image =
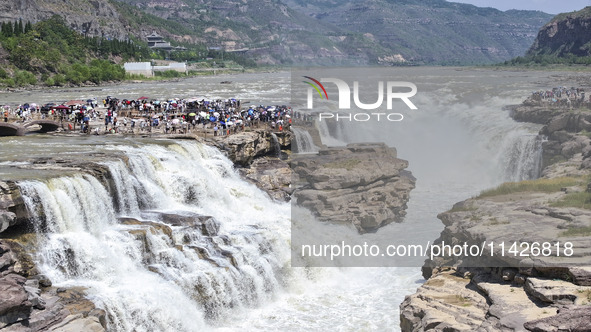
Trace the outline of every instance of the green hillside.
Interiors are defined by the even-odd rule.
[[[6,22],[1,25],[0,36],[0,53],[5,54],[4,65],[0,71],[0,84],[11,87],[39,84],[44,84],[50,86],[59,86],[67,84],[78,84],[89,82],[97,84],[104,81],[121,80],[126,75],[121,66],[114,63],[111,59],[137,59],[148,58],[150,54],[149,49],[124,41],[85,37],[71,30],[58,15],[50,19],[33,24],[18,21],[13,24]]]

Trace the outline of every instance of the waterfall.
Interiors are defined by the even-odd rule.
[[[271,134],[273,145],[273,149],[276,154],[277,158],[280,158],[281,156],[281,146],[278,139],[277,135],[275,133],[271,132]]]
[[[302,128],[293,127],[290,129],[294,132],[296,145],[295,148],[295,152],[302,154],[317,153],[319,149],[314,143],[312,138],[309,132]]]
[[[442,98],[436,101],[431,100],[425,101],[433,111],[414,112],[406,115],[401,123],[384,122],[316,121],[323,141],[331,144],[363,142],[384,142],[397,148],[399,157],[409,160],[411,170],[417,178],[422,179],[433,177],[437,179],[444,175],[453,183],[460,183],[467,179],[488,187],[508,181],[519,181],[538,177],[541,172],[542,138],[537,135],[540,126],[533,124],[516,122],[510,118],[508,112],[502,110],[506,100],[492,98],[475,105],[454,100],[450,104]]]
[[[83,156],[107,149],[125,156],[103,161],[100,166],[108,171],[109,182],[87,174],[66,175],[49,180],[19,181],[23,196],[34,218],[31,222],[40,235],[40,252],[35,258],[42,273],[47,274],[56,287],[81,286],[95,304],[106,311],[110,331],[316,331],[329,330],[352,331],[399,331],[399,305],[423,282],[419,266],[402,268],[290,268],[290,206],[272,202],[253,187],[238,178],[229,161],[212,148],[188,142],[147,141],[128,137],[121,141],[116,137],[27,137],[2,141],[2,162],[16,163],[36,155],[59,156],[66,153]],[[380,66],[378,78],[365,68],[354,80],[368,77],[374,81],[359,85],[375,88],[375,82],[393,79],[414,82],[420,91],[411,100],[420,108],[410,112],[405,105],[395,105],[391,111],[404,113],[405,120],[399,123],[315,122],[323,143],[330,146],[342,146],[349,142],[384,142],[397,148],[399,157],[410,161],[409,168],[417,178],[417,187],[412,191],[405,220],[400,224],[392,223],[372,234],[361,235],[343,226],[319,223],[307,231],[323,236],[338,234],[345,239],[396,244],[399,239],[422,245],[438,237],[443,227],[436,216],[456,203],[502,182],[533,177],[539,160],[539,126],[514,122],[502,109],[504,105],[519,103],[543,82],[556,81],[547,72],[491,71],[480,69],[441,67],[397,67],[391,72]],[[203,78],[169,84],[147,83],[103,88],[104,93],[126,98],[146,94],[164,97],[171,95],[194,95],[196,84],[201,92],[222,98],[231,93],[244,100],[260,100],[263,105],[286,99],[292,86],[287,73],[237,75],[231,79],[244,86],[236,91],[222,91],[218,80]],[[45,101],[74,99],[70,90],[52,90],[39,95]],[[38,177],[37,173],[23,173],[23,169],[12,167],[6,171],[17,179]],[[16,105],[31,97],[23,92],[5,95]],[[363,100],[369,102],[376,99],[363,95]],[[23,158],[11,157],[25,153]]]
[[[99,307],[107,311],[109,331],[193,331],[205,329],[213,322],[228,316],[232,311],[257,306],[270,300],[282,286],[286,275],[283,269],[289,260],[289,205],[272,202],[257,188],[241,179],[228,159],[215,149],[193,142],[180,142],[173,144],[154,144],[137,147],[125,145],[106,146],[117,154],[124,153],[126,160],[105,161],[101,165],[109,170],[110,180],[105,181],[88,174],[65,176],[42,181],[22,181],[18,183],[35,228],[40,234],[39,268],[59,287],[78,286],[87,288],[87,295]]]
[[[519,135],[510,140],[506,140],[505,143],[511,146],[503,146],[503,151],[501,164],[504,166],[501,171],[504,174],[500,175],[507,181],[519,181],[529,179],[534,179],[539,177],[541,173],[542,159],[542,136],[535,135]]]
[[[318,130],[323,144],[330,146],[344,146],[348,143],[345,143],[345,138],[341,129],[336,133],[332,134],[328,127],[328,121],[316,121],[315,124]]]

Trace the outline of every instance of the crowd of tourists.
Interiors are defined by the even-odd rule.
[[[584,88],[567,87],[559,86],[560,87],[555,87],[550,90],[533,91],[529,101],[542,105],[554,107],[572,108],[591,107],[591,95],[586,96]]]
[[[167,134],[186,134],[200,130],[206,133],[211,131],[214,136],[226,136],[250,128],[267,128],[277,131],[287,130],[291,126],[293,113],[291,108],[285,105],[242,105],[241,101],[234,98],[223,100],[208,100],[204,98],[195,98],[183,99],[179,98],[160,100],[143,97],[134,100],[122,99],[109,96],[101,100],[89,99],[85,102],[78,102],[72,101],[59,105],[51,103],[40,107],[35,104],[20,105],[16,107],[4,106],[6,122],[9,117],[21,122],[36,119],[49,119],[65,123],[70,130],[79,130],[85,133],[101,134],[106,133],[130,133],[157,132]]]

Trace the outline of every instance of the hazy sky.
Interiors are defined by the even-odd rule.
[[[547,13],[554,14],[579,10],[587,6],[591,6],[591,0],[447,0],[453,2],[469,3],[481,7],[493,7],[501,10],[516,9],[539,10]]]

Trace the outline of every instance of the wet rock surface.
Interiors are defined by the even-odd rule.
[[[83,291],[78,291],[77,296],[65,301],[62,294],[58,293],[57,289],[51,286],[51,282],[46,276],[39,274],[25,246],[30,244],[21,245],[17,240],[1,239],[0,244],[0,330],[8,332],[62,331],[88,331],[84,329],[72,329],[66,330],[62,329],[65,318],[75,312],[77,315],[70,318],[66,323],[77,328],[84,325],[91,311],[96,310],[94,304],[85,298]],[[105,331],[106,324],[103,316],[103,324],[94,325],[90,331]],[[97,322],[100,315],[96,315]]]
[[[269,196],[276,200],[283,201],[289,201],[292,190],[291,188],[292,172],[288,162],[275,158],[264,157],[256,159],[248,168],[244,168],[238,169],[244,178],[269,194]]]
[[[225,152],[229,159],[237,165],[248,167],[256,158],[270,154],[279,155],[282,148],[290,147],[291,141],[291,134],[287,130],[280,133],[273,133],[266,130],[258,130],[254,131],[245,131],[227,136],[219,136],[205,140],[207,143],[216,147]]]

